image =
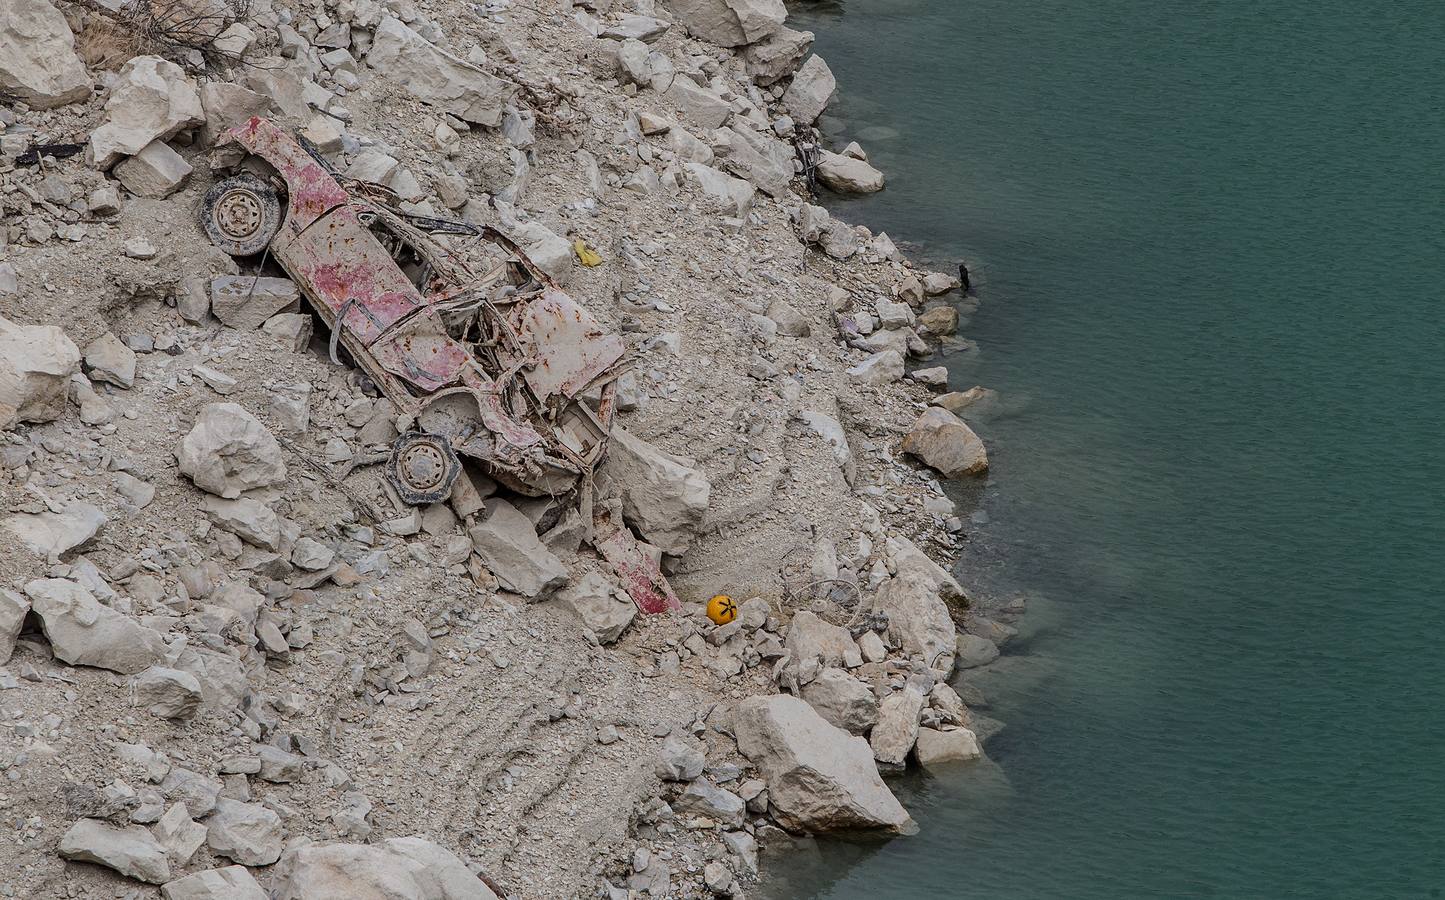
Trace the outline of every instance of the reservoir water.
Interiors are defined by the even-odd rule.
[[[946,356],[954,390],[980,383],[1001,392],[998,409],[973,420],[994,461],[987,483],[958,497],[980,511],[960,572],[975,590],[1030,598],[1022,634],[990,670],[970,677],[1008,727],[988,744],[989,763],[892,781],[923,831],[885,844],[828,843],[770,868],[772,896],[802,898],[1426,898],[1445,892],[1445,267],[1445,13],[1430,0],[841,0],[794,4],[791,27],[812,29],[841,86],[824,125],[831,144],[859,140],[890,181],[881,195],[828,201],[835,215],[884,231],[942,269],[968,258],[980,276],[977,309],[961,330],[979,349]]]

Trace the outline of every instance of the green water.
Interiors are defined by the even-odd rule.
[[[1445,883],[1445,382],[1442,242],[1445,238],[1445,9],[1437,2],[1351,0],[851,0],[796,4],[792,25],[812,29],[841,86],[825,127],[833,141],[860,140],[890,181],[878,196],[829,202],[836,215],[884,230],[940,263],[968,257],[980,272],[979,307],[962,330],[980,349],[947,357],[955,389],[983,383],[1004,396],[998,413],[975,421],[994,462],[961,573],[982,592],[1030,596],[1023,635],[992,670],[974,679],[1009,727],[988,745],[993,763],[893,783],[923,832],[879,847],[832,844],[771,868],[775,896],[833,898],[1404,898],[1441,896]]]

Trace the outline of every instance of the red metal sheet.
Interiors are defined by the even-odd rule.
[[[646,614],[658,614],[681,610],[681,604],[667,580],[650,556],[643,552],[627,529],[613,523],[608,513],[600,508],[594,517],[595,547],[622,581],[624,588],[641,611]]]

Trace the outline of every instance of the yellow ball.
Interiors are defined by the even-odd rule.
[[[724,595],[718,595],[711,598],[707,605],[707,615],[712,622],[718,625],[724,625],[735,620],[738,613],[737,603],[731,597]]]

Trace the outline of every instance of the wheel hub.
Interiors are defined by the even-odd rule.
[[[213,215],[216,224],[221,231],[232,239],[241,240],[254,235],[261,227],[264,215],[262,200],[249,190],[239,189],[227,192],[215,203]]]
[[[406,448],[398,461],[398,472],[408,486],[417,491],[430,491],[440,487],[447,471],[447,462],[443,450],[430,441],[416,443]]]

